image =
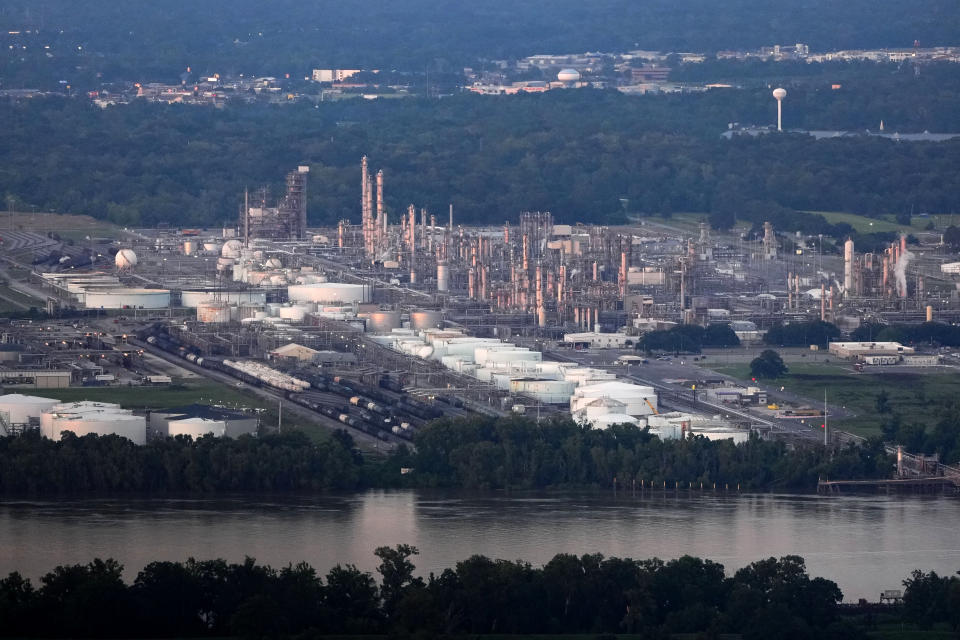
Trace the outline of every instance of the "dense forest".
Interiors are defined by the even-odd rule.
[[[199,4],[188,0],[129,0],[119,3],[84,0],[7,0],[0,7],[0,74],[8,86],[49,86],[63,79],[82,87],[101,80],[176,80],[189,65],[201,74],[303,75],[310,67],[392,69],[434,73],[479,65],[485,60],[522,57],[535,54],[638,49],[705,52],[804,42],[817,51],[856,48],[910,47],[916,38],[925,46],[955,45],[960,19],[953,0],[917,0],[911,3],[817,0],[784,5],[755,0],[645,0],[594,0],[587,8],[580,0],[488,0],[472,3],[429,0],[407,0],[401,4],[384,0],[303,2],[296,0],[210,0]]]
[[[95,560],[85,565],[60,566],[40,578],[38,587],[15,572],[0,581],[0,637],[251,637],[318,637],[335,634],[398,637],[463,637],[481,634],[629,634],[654,640],[684,633],[714,638],[733,633],[746,640],[790,639],[859,640],[876,624],[875,616],[841,609],[842,592],[832,580],[809,576],[801,556],[761,559],[726,576],[722,564],[689,556],[667,561],[583,555],[558,554],[540,568],[520,560],[509,561],[473,556],[425,579],[416,574],[415,546],[377,547],[377,578],[350,565],[336,565],[323,577],[306,562],[277,569],[256,563],[251,557],[238,564],[217,560],[149,563],[126,585],[122,566],[114,560]],[[941,622],[956,629],[960,620],[960,579],[915,571],[906,581],[903,607],[888,607],[884,613],[890,622],[925,628]]]
[[[416,452],[397,451],[387,463],[387,468],[412,467],[416,471],[406,477],[416,486],[483,488],[537,488],[553,486],[611,486],[615,479],[621,488],[639,484],[695,486],[720,487],[739,485],[744,488],[813,489],[819,477],[840,478],[888,477],[892,464],[880,441],[869,441],[861,446],[849,446],[832,453],[820,447],[788,448],[783,442],[754,439],[740,445],[698,437],[682,441],[664,441],[633,425],[621,425],[602,430],[582,428],[568,418],[540,424],[520,418],[437,420],[415,437]]]
[[[623,488],[634,483],[703,484],[706,488],[760,490],[779,489],[814,490],[819,475],[838,478],[886,477],[893,466],[879,441],[830,453],[819,447],[789,448],[782,443],[754,438],[738,447],[730,441],[711,441],[701,437],[680,441],[664,441],[631,424],[604,430],[581,427],[568,418],[542,423],[523,418],[442,419],[426,426],[415,435],[415,453],[403,445],[383,461],[364,459],[348,435],[340,431],[317,445],[299,432],[255,438],[219,439],[208,437],[193,441],[185,437],[161,440],[138,446],[120,436],[67,436],[56,442],[32,433],[22,437],[0,438],[0,494],[44,494],[107,491],[166,492],[283,491],[405,486],[500,489],[515,488],[609,487],[616,480]],[[412,467],[415,472],[402,476],[400,468]]]
[[[231,105],[223,109],[138,103],[101,110],[83,100],[50,98],[0,105],[0,193],[14,208],[87,214],[123,225],[213,226],[235,222],[244,187],[279,183],[298,163],[311,165],[307,210],[312,224],[332,224],[341,219],[359,220],[359,158],[367,153],[374,168],[384,168],[387,211],[403,211],[410,202],[441,213],[453,202],[458,221],[500,224],[526,210],[550,210],[560,222],[622,223],[628,214],[665,216],[684,211],[711,213],[718,227],[736,220],[773,221],[778,229],[843,236],[851,229],[798,210],[845,211],[870,215],[960,211],[960,141],[903,143],[871,136],[818,140],[802,135],[720,137],[729,122],[772,122],[776,109],[767,89],[717,90],[701,94],[630,97],[613,91],[582,90],[506,97],[459,95],[443,99],[351,100],[315,105]],[[940,88],[913,86],[913,74],[901,78],[900,89],[875,100],[864,93],[811,88],[790,90],[789,125],[835,129],[874,129],[884,117],[890,130],[960,130],[960,65]]]

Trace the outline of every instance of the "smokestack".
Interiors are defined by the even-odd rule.
[[[489,268],[484,264],[480,269],[480,300],[487,300],[487,288]]]
[[[408,208],[407,235],[408,235],[407,241],[411,256],[411,260],[412,262],[416,246],[416,213],[414,205],[410,204]]]
[[[341,251],[344,247],[345,222],[342,219],[338,224],[338,246]]]
[[[382,169],[377,172],[376,179],[376,235],[379,241],[378,244],[382,244],[385,237],[386,226],[385,223],[384,198],[383,192],[384,184],[384,175]]]
[[[882,293],[883,297],[887,297],[888,293],[888,284],[889,262],[889,256],[884,254],[882,265]]]
[[[627,276],[628,272],[627,257],[627,253],[622,250],[621,255],[619,276],[620,288],[620,295],[621,299],[625,299],[627,290]]]
[[[476,271],[474,267],[470,267],[468,271],[468,298],[475,299],[476,279]]]
[[[245,189],[244,212],[244,228],[243,232],[244,236],[244,247],[249,247],[249,224],[250,220],[249,197],[248,189]]]
[[[522,237],[522,266],[524,272],[529,272],[529,236],[525,233]]]
[[[825,322],[826,318],[825,308],[826,302],[825,285],[821,283],[820,302],[821,309],[820,314],[820,320]]]
[[[926,308],[926,322],[932,322],[933,320],[933,309],[932,305],[927,305]]]
[[[452,235],[453,231],[453,207],[452,202],[449,206],[449,231]]]

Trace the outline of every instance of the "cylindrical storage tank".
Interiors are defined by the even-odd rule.
[[[168,429],[168,436],[173,437],[181,435],[192,437],[194,439],[198,439],[206,435],[211,434],[216,437],[223,437],[226,431],[226,422],[219,420],[213,420],[196,417],[194,418],[186,418],[179,420],[172,420],[167,423]]]
[[[287,283],[287,280],[285,276],[281,274],[275,274],[270,277],[270,284],[276,286],[281,286]]]
[[[206,323],[226,323],[230,322],[230,305],[221,301],[211,300],[207,300],[198,304],[197,309],[197,318],[199,322]]]
[[[548,380],[528,378],[520,378],[510,380],[510,392],[526,395],[546,404],[558,404],[569,403],[570,398],[577,386],[575,382],[559,380]]]
[[[205,252],[213,253],[217,253],[221,251],[221,247],[220,243],[208,241],[203,243],[203,248]]]
[[[449,288],[449,275],[448,266],[442,262],[437,263],[437,290],[441,292],[446,292]]]
[[[304,309],[298,306],[293,306],[289,307],[283,307],[278,310],[278,315],[280,318],[299,323],[305,319],[306,313]]]
[[[265,311],[256,311],[253,317],[257,320],[263,320],[269,317],[267,312]]]
[[[113,434],[125,437],[139,445],[146,444],[146,419],[142,416],[136,416],[115,404],[94,402],[78,402],[55,405],[42,414],[40,420],[41,431],[42,435],[53,440],[60,440],[62,432],[69,431],[80,437],[89,434],[106,435]]]
[[[367,286],[358,284],[323,282],[303,285],[292,285],[288,287],[288,296],[291,301],[326,303],[365,303],[370,302],[370,290]]]
[[[414,330],[423,330],[433,328],[442,328],[443,320],[443,315],[442,311],[428,310],[415,311],[410,313],[410,328]]]
[[[135,289],[117,288],[119,289],[88,290],[83,294],[84,304],[87,309],[155,309],[170,307],[170,291],[165,289]]]
[[[42,397],[25,395],[13,393],[0,396],[0,413],[10,425],[28,424],[31,418],[39,419],[43,412],[57,405],[61,401]]]
[[[393,329],[401,327],[401,316],[399,311],[376,311],[369,314],[366,321],[367,332],[380,334],[385,333],[390,333]]]
[[[269,269],[281,269],[283,265],[280,259],[273,257],[275,258],[270,258],[266,261],[264,266]]]
[[[232,270],[234,263],[234,258],[224,258],[222,257],[217,259],[217,271],[223,271]]]
[[[183,246],[183,255],[193,255],[196,251],[196,243],[193,241],[184,241]]]

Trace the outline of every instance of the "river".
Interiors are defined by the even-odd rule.
[[[237,562],[247,555],[277,567],[305,559],[323,574],[336,563],[352,563],[371,572],[377,563],[372,551],[376,546],[410,542],[421,550],[415,561],[419,573],[438,572],[473,554],[542,564],[558,552],[591,553],[637,558],[660,557],[666,559],[690,554],[722,562],[730,573],[754,560],[794,553],[805,557],[809,572],[838,582],[848,602],[863,597],[875,602],[882,589],[902,588],[900,583],[915,567],[950,574],[960,569],[960,500],[951,497],[821,496],[809,495],[647,492],[643,493],[482,494],[424,491],[371,491],[344,495],[264,495],[199,498],[107,498],[72,500],[0,500],[0,576],[14,570],[34,579],[59,564],[86,562],[95,557],[114,557],[125,565],[129,580],[149,561],[222,558]]]

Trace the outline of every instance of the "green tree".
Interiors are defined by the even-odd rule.
[[[758,357],[752,360],[750,364],[751,376],[755,378],[760,378],[773,379],[778,378],[786,374],[788,370],[780,355],[774,350],[767,349],[760,353]]]

